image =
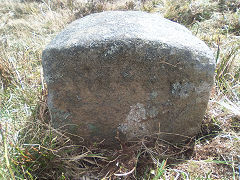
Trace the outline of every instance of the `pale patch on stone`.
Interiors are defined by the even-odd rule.
[[[148,113],[147,113],[150,118],[155,118],[158,114],[159,112],[157,107],[154,106],[152,107],[148,110]]]
[[[127,116],[125,123],[121,124],[118,128],[119,130],[125,134],[130,138],[136,137],[136,136],[145,134],[148,132],[148,128],[146,127],[146,123],[142,122],[142,121],[147,119],[146,114],[146,110],[143,104],[139,103],[135,104],[137,105],[130,106],[130,111],[128,115]]]
[[[190,94],[195,88],[193,84],[189,82],[179,83],[181,82],[177,82],[173,84],[172,87],[171,91],[174,96],[177,96],[181,98],[187,98]]]
[[[149,133],[149,128],[145,120],[147,120],[149,116],[149,118],[154,118],[158,115],[159,111],[158,111],[157,107],[154,106],[147,110],[145,109],[144,104],[138,103],[136,105],[130,106],[130,111],[124,123],[117,128],[129,138],[132,138],[143,135],[147,133]]]
[[[115,53],[117,50],[118,52],[118,46],[114,44],[114,45],[109,48],[105,54],[105,56],[111,55]]]
[[[152,99],[153,99],[157,98],[158,94],[158,92],[154,91],[153,91],[149,94],[149,98]]]

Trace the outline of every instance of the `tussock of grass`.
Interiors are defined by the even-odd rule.
[[[100,177],[104,179],[171,179],[239,179],[240,129],[240,88],[239,76],[240,72],[239,33],[240,3],[236,0],[227,1],[203,0],[174,1],[170,0],[148,0],[144,1],[130,0],[94,1],[57,0],[45,1],[34,0],[12,1],[2,0],[0,4],[0,116],[0,179],[73,179],[86,178],[95,179]],[[215,86],[212,93],[207,113],[202,126],[202,130],[197,137],[182,145],[173,145],[154,137],[146,137],[136,142],[131,142],[123,144],[120,141],[118,150],[110,150],[102,148],[100,144],[96,144],[92,147],[85,147],[73,144],[62,132],[52,128],[46,104],[46,87],[43,80],[41,61],[42,50],[58,32],[75,19],[80,18],[92,13],[105,11],[106,10],[139,10],[162,13],[167,18],[185,25],[197,36],[208,44],[215,53],[217,65]]]

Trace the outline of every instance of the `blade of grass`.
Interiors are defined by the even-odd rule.
[[[163,174],[165,170],[165,165],[166,167],[167,160],[163,160],[160,167],[157,167],[157,175],[152,179],[154,180],[158,180]]]
[[[10,161],[9,163],[9,158],[7,157],[9,157],[8,153],[7,140],[5,134],[3,133],[1,123],[0,126],[0,133],[2,137],[4,145],[4,156],[6,164],[7,167],[10,173],[12,179],[15,180],[15,177],[13,172],[11,168]],[[6,130],[5,130],[7,133],[7,127],[6,125]]]

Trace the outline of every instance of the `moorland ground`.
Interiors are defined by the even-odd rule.
[[[84,177],[93,178],[99,175],[104,179],[189,179],[239,179],[240,166],[240,85],[239,81],[240,67],[240,2],[236,0],[146,0],[139,1],[133,0],[46,0],[0,0],[0,116],[0,179],[70,179]],[[184,25],[195,35],[205,42],[214,52],[217,66],[215,74],[215,83],[203,123],[201,132],[193,139],[184,145],[175,145],[156,139],[144,139],[137,143],[112,152],[101,149],[97,145],[93,147],[82,147],[74,145],[61,131],[51,128],[46,103],[47,88],[44,82],[41,61],[42,50],[65,26],[76,19],[83,17],[89,14],[108,10],[138,10],[150,12],[159,12],[166,18]]]

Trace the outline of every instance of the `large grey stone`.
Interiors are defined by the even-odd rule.
[[[43,52],[43,63],[44,75],[48,88],[48,105],[52,118],[53,127],[65,130],[69,133],[84,138],[86,142],[98,142],[103,140],[108,144],[116,141],[116,133],[128,140],[133,140],[148,135],[158,134],[160,138],[174,142],[179,142],[195,135],[199,131],[209,98],[209,93],[213,84],[213,80],[215,65],[212,52],[202,41],[192,35],[190,31],[181,25],[162,18],[160,14],[151,14],[143,12],[125,11],[110,11],[90,15],[75,21],[60,33],[46,48]],[[80,142],[82,138],[75,138],[76,142]]]

